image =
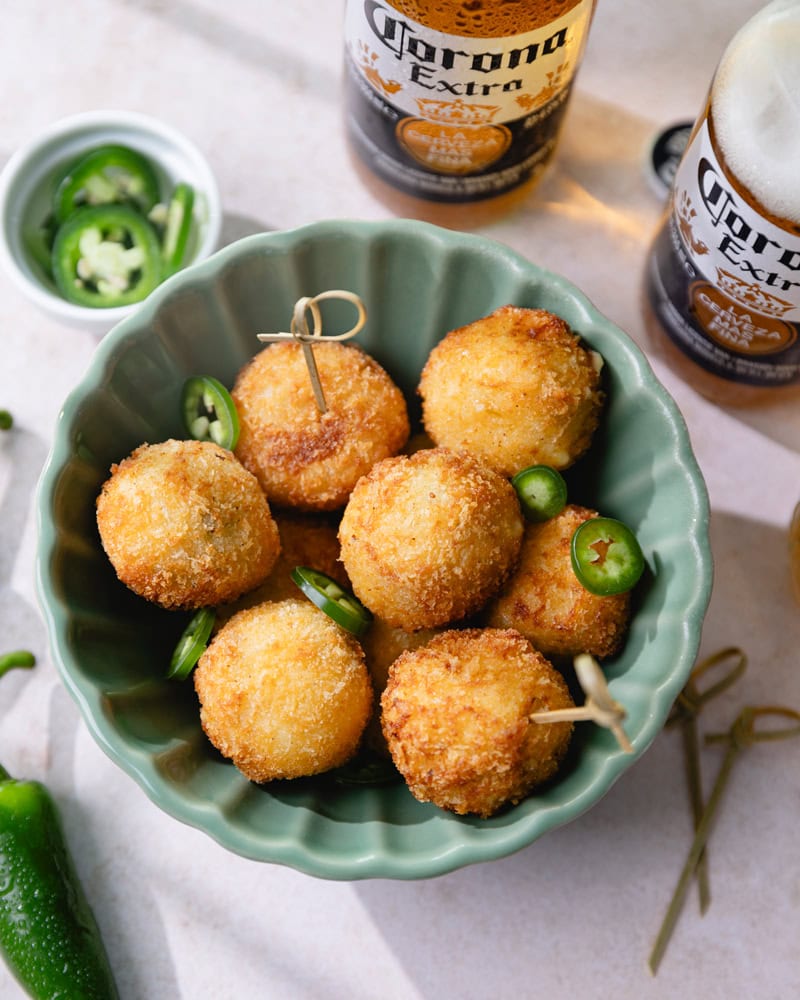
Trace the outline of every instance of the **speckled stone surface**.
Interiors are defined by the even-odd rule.
[[[668,730],[597,806],[578,820],[508,858],[421,883],[334,883],[238,858],[162,813],[94,744],[50,661],[34,591],[34,491],[62,401],[84,372],[97,342],[93,336],[46,321],[0,274],[0,404],[15,414],[15,430],[0,437],[0,650],[31,647],[40,661],[33,672],[12,672],[0,686],[0,758],[11,773],[45,780],[59,800],[75,858],[103,930],[124,1000],[220,1000],[263,997],[297,1000],[477,1000],[482,997],[668,999],[676,997],[789,999],[800,995],[800,869],[796,842],[800,807],[800,741],[757,746],[738,762],[710,844],[712,905],[703,918],[691,893],[664,963],[654,980],[645,961],[691,838],[678,734]],[[206,152],[218,177],[225,213],[224,242],[250,232],[335,217],[382,218],[388,214],[354,178],[343,143],[339,98],[342,3],[187,0],[75,0],[69,5],[33,0],[7,0],[0,67],[0,163],[46,124],[77,111],[110,106],[155,113],[182,130]],[[735,28],[761,5],[755,0],[712,0],[703,4],[602,0],[557,159],[544,181],[515,214],[483,231],[580,285],[600,309],[646,347],[639,295],[642,267],[662,206],[642,169],[649,143],[660,126],[696,115],[719,55]],[[790,593],[786,530],[800,491],[800,407],[738,413],[712,407],[652,358],[654,366],[686,418],[711,497],[716,578],[701,653],[737,643],[751,658],[746,678],[708,708],[704,729],[726,728],[744,703],[799,704],[800,611]],[[709,747],[701,758],[707,787],[721,762],[720,750]],[[0,966],[0,996],[12,1000],[23,995]]]

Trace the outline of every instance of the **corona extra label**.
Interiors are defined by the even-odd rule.
[[[518,186],[544,167],[552,155],[588,32],[594,0],[579,0],[559,18],[534,30],[506,37],[483,38],[444,33],[417,22],[382,0],[349,0],[346,16],[346,61],[345,80],[349,139],[358,155],[383,180],[412,195],[437,201],[462,202],[492,197]]]
[[[715,149],[712,120],[705,116],[692,139],[675,176],[670,213],[655,242],[648,273],[649,300],[669,337],[690,359],[716,376],[755,386],[776,386],[800,382],[800,237],[790,228],[783,228],[757,210],[751,197],[730,177]]]

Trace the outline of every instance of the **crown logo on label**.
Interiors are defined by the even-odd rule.
[[[767,292],[758,283],[746,281],[738,276],[717,267],[717,283],[718,287],[740,303],[762,314],[779,317],[794,308],[793,303],[789,302]]]
[[[500,109],[499,106],[468,104],[460,99],[450,102],[430,99],[418,98],[416,102],[421,116],[430,121],[444,124],[459,125],[479,125],[491,122]]]

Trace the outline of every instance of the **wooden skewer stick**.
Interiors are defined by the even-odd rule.
[[[723,759],[713,787],[702,814],[677,884],[648,961],[651,973],[655,975],[663,957],[682,908],[684,898],[698,862],[706,845],[720,802],[734,763],[742,751],[757,743],[795,737],[800,737],[800,712],[790,707],[769,705],[765,706],[747,706],[741,711],[728,731],[706,736],[705,743],[727,743],[726,753]],[[759,729],[759,721],[767,717],[773,724]],[[780,727],[774,725],[776,716],[781,721],[790,720],[790,724]]]
[[[666,725],[678,724],[683,746],[684,765],[694,828],[698,827],[704,808],[701,775],[698,727],[698,717],[706,703],[730,687],[742,674],[746,668],[748,658],[740,648],[731,646],[720,650],[696,664],[678,697]],[[711,900],[708,855],[704,847],[695,868],[701,915],[707,911]],[[723,673],[711,684],[707,683],[707,675],[719,670],[731,662],[733,666]]]
[[[292,340],[300,343],[308,369],[317,408],[322,415],[328,410],[313,350],[312,343],[322,338],[322,318],[318,303],[327,299],[337,298],[353,303],[359,312],[356,324],[344,333],[327,337],[333,341],[342,341],[356,335],[363,327],[366,321],[366,311],[362,301],[355,293],[343,290],[330,290],[311,297],[303,297],[295,303],[289,332],[281,332],[269,334],[258,334],[257,339],[263,342],[278,342]],[[313,325],[310,331],[306,317],[307,312],[311,313]]]
[[[548,723],[562,721],[593,721],[597,724],[611,730],[622,750],[627,753],[633,753],[634,749],[621,724],[627,714],[625,708],[611,697],[605,678],[597,661],[590,654],[580,654],[574,661],[577,677],[585,695],[585,705],[571,708],[542,711],[531,714],[530,719],[538,723]]]

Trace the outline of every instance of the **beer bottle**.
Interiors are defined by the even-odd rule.
[[[523,198],[552,158],[586,40],[596,0],[347,0],[345,20],[345,114],[347,135],[356,170],[369,189],[399,214],[459,227],[477,224],[502,214]]]
[[[714,73],[706,105],[697,122],[674,178],[669,204],[650,251],[645,278],[646,306],[651,349],[702,394],[721,405],[738,406],[782,399],[800,391],[800,150],[800,0],[772,0],[736,33]]]

